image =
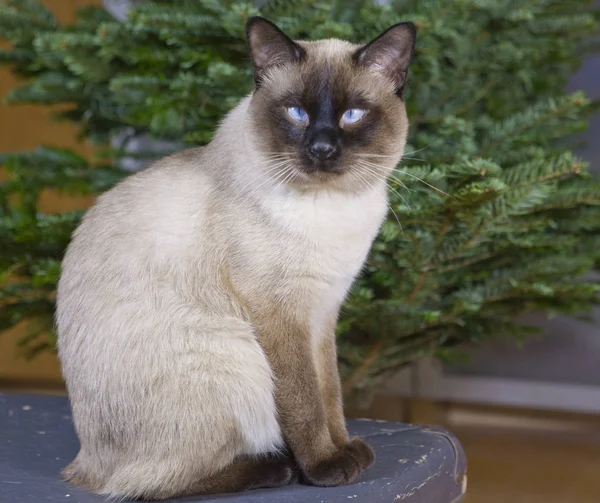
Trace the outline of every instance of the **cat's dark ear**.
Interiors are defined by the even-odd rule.
[[[287,63],[298,62],[304,58],[305,54],[305,50],[297,44],[281,31],[277,26],[266,19],[261,17],[251,17],[247,23],[246,30],[249,51],[253,64],[256,84],[258,86],[265,72],[271,67]]]
[[[401,97],[407,77],[409,65],[413,55],[416,37],[416,30],[414,24],[410,22],[404,22],[393,25],[368,44],[360,48],[353,56],[357,64],[370,68],[385,75],[393,81],[396,87],[396,93]]]

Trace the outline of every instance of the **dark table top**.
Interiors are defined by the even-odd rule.
[[[463,450],[454,436],[442,429],[371,420],[350,420],[349,427],[351,434],[363,436],[376,452],[376,462],[357,483],[343,487],[327,488],[293,485],[278,489],[258,490],[235,494],[170,500],[170,502],[303,503],[346,503],[354,501],[362,503],[394,502],[407,503],[451,503],[459,501],[466,483],[466,461]],[[76,456],[79,445],[73,427],[69,403],[66,397],[0,393],[0,503],[41,503],[50,502],[93,503],[104,502],[105,498],[71,486],[59,479],[59,471]]]

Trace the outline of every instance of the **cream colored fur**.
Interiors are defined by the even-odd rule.
[[[82,451],[66,470],[66,476],[101,493],[113,496],[172,496],[199,479],[215,473],[240,455],[273,452],[283,445],[274,398],[274,376],[249,319],[247,304],[274,297],[296,317],[309,311],[313,348],[316,357],[326,323],[331,323],[361,267],[387,210],[385,182],[376,180],[351,192],[319,186],[303,190],[267,176],[268,160],[254,146],[249,119],[252,97],[247,98],[227,116],[209,147],[177,153],[125,181],[99,198],[75,233],[64,260],[58,292],[59,351]],[[406,127],[397,140],[396,158],[389,161],[390,169],[400,157],[406,136]]]

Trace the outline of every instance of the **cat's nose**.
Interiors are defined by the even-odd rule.
[[[327,160],[333,158],[336,154],[337,148],[333,143],[324,140],[320,140],[313,143],[309,148],[311,156],[317,160]]]
[[[307,145],[308,155],[313,161],[319,163],[335,160],[340,154],[340,139],[334,130],[328,128],[324,128],[313,132]]]

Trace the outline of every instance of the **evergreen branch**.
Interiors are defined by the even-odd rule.
[[[369,373],[374,364],[376,363],[385,344],[384,339],[378,339],[371,347],[366,357],[359,367],[355,370],[351,376],[344,381],[343,386],[343,393],[348,394],[354,390],[359,384]]]
[[[462,104],[461,104],[455,109],[431,118],[427,118],[423,116],[412,117],[411,122],[418,124],[424,124],[433,125],[441,122],[450,115],[458,117],[470,110],[489,93],[492,88],[496,83],[496,81],[490,79],[487,83],[472,96],[469,100]],[[431,107],[435,110],[439,108],[444,104],[454,99],[462,90],[460,87],[445,95],[435,106]]]
[[[489,136],[493,139],[486,143],[481,150],[479,155],[484,158],[503,141],[510,137],[514,138],[524,131],[530,129],[555,117],[559,116],[572,109],[585,106],[589,103],[582,93],[578,92],[558,100],[549,100],[549,102],[537,105],[522,113],[514,115],[509,119],[498,125],[492,128],[492,132]]]
[[[493,251],[495,252],[489,252],[463,261],[458,263],[450,264],[444,267],[437,267],[436,272],[441,274],[458,269],[462,269],[474,264],[476,264],[497,256],[499,252]]]
[[[259,10],[250,2],[223,0],[146,0],[135,5],[126,21],[118,22],[100,6],[82,10],[74,23],[61,27],[49,10],[32,0],[0,0],[0,37],[10,43],[0,51],[0,61],[28,80],[9,94],[8,102],[62,105],[54,117],[75,123],[81,137],[105,148],[118,137],[172,139],[172,145],[208,143],[220,118],[253,89],[244,33],[245,21],[260,11],[297,39],[340,38],[364,44],[397,20],[413,19],[420,33],[404,99],[412,126],[407,154],[391,183],[407,185],[406,194],[391,194],[390,204],[401,219],[402,233],[390,214],[373,246],[371,256],[344,309],[338,331],[345,392],[367,392],[392,371],[424,355],[447,356],[465,343],[474,344],[494,337],[523,337],[514,317],[519,313],[539,309],[571,314],[583,311],[598,301],[598,293],[580,277],[600,262],[600,186],[597,177],[564,146],[568,135],[583,129],[595,108],[580,94],[564,96],[565,83],[587,51],[598,49],[592,38],[600,12],[586,0],[476,0],[468,5],[440,0],[395,0],[380,6],[371,1],[267,0]],[[60,260],[82,212],[51,216],[38,212],[38,196],[50,188],[77,193],[100,194],[124,176],[116,167],[121,158],[156,157],[152,152],[131,152],[126,140],[93,163],[52,147],[2,155],[6,177],[0,184],[0,322],[9,327],[16,319],[30,324],[21,349],[36,351],[53,348],[52,313]]]

